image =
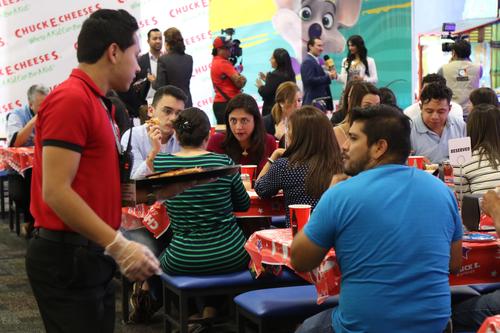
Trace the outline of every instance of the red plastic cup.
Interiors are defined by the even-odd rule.
[[[415,167],[419,169],[424,170],[424,156],[410,156],[409,155],[407,163],[409,167]]]
[[[250,180],[254,180],[256,176],[257,165],[242,165],[241,168],[241,174],[247,174],[250,176]]]
[[[216,132],[216,127],[211,127],[210,130],[209,137],[213,136]]]
[[[303,204],[294,204],[289,206],[290,223],[292,228],[292,234],[294,235],[304,227],[308,221],[310,216],[311,209],[311,205]]]

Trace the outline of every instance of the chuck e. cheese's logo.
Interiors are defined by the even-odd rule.
[[[15,109],[20,108],[23,106],[21,100],[18,99],[14,101],[5,102],[7,103],[2,103],[0,106],[0,113],[9,112]]]
[[[203,98],[199,100],[196,102],[196,106],[199,108],[207,107],[209,106],[211,107],[213,103],[213,98],[212,96],[208,96],[208,97]]]
[[[31,34],[53,28],[57,28],[59,25],[88,16],[102,7],[100,3],[96,3],[95,5],[88,6],[77,10],[71,11],[61,15],[53,17],[31,24],[15,29],[14,32],[15,37],[22,38]]]
[[[188,36],[184,38],[184,42],[186,46],[191,46],[197,43],[203,42],[207,40],[211,40],[212,39],[212,35],[211,31],[207,31],[209,32],[204,32],[196,35],[190,36]]]
[[[19,61],[13,64],[5,66],[0,66],[0,76],[9,76],[14,75],[21,71],[40,65],[53,61],[57,61],[60,57],[58,53],[54,50],[49,53],[47,53]]]
[[[194,1],[185,5],[180,6],[169,10],[169,15],[174,18],[183,14],[187,13],[204,8],[208,7],[209,3],[209,0],[197,0],[199,1]]]
[[[139,28],[144,28],[152,26],[156,26],[158,24],[158,20],[157,20],[156,16],[152,16],[152,17],[144,19],[138,21],[138,24]]]
[[[210,71],[211,65],[211,63],[208,63],[203,65],[195,67],[193,70],[192,78],[197,76],[205,73],[209,71]]]
[[[0,8],[4,8],[9,6],[19,4],[17,3],[24,1],[22,0],[0,0]]]

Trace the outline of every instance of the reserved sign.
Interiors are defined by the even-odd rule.
[[[467,163],[472,160],[472,156],[471,141],[470,137],[465,137],[463,138],[451,139],[448,141],[449,153],[449,158],[451,165],[459,166]]]

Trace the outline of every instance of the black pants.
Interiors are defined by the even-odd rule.
[[[33,218],[30,212],[30,193],[31,187],[32,169],[30,168],[24,171],[24,176],[17,173],[11,174],[8,177],[8,189],[10,198],[15,202],[17,208],[20,212],[24,214],[25,222],[31,223],[33,222]]]
[[[76,332],[87,333],[91,332],[108,333],[114,332],[115,312],[115,294],[112,279],[114,275],[116,266],[112,258],[104,255],[102,249],[78,246],[60,242],[55,242],[40,238],[36,235],[31,240],[28,246],[26,258],[26,268],[29,280],[43,320],[45,328],[48,333],[58,332]]]
[[[225,112],[227,104],[227,102],[214,102],[213,105],[213,111],[217,121],[217,124],[225,124]]]

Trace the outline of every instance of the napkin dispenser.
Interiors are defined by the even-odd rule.
[[[481,216],[481,212],[479,199],[482,198],[483,194],[465,194],[463,197],[461,211],[463,225],[466,227],[468,231],[479,231],[479,225]]]

